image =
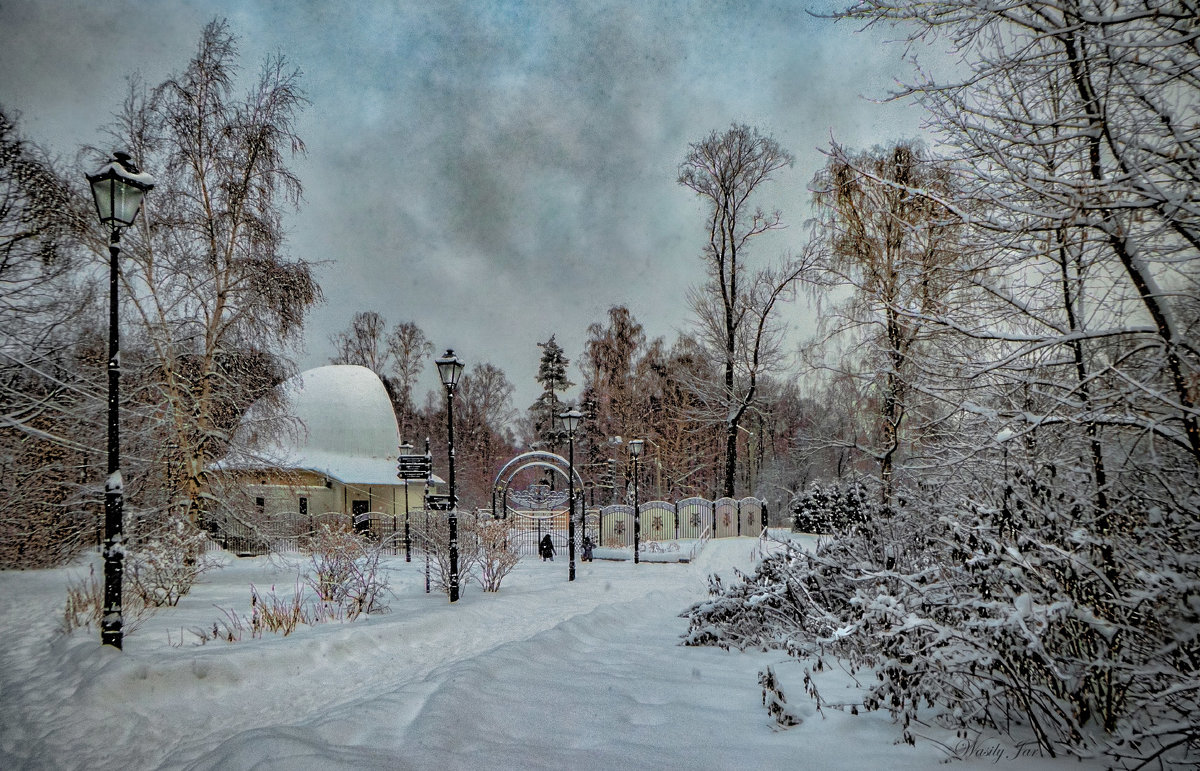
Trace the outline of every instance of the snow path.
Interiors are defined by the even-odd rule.
[[[207,575],[178,608],[160,612],[127,640],[124,654],[101,648],[92,633],[54,636],[69,570],[0,574],[0,623],[9,644],[0,649],[0,768],[18,768],[279,768],[560,768],[565,767],[760,768],[931,768],[944,758],[932,743],[894,747],[897,730],[884,715],[815,714],[800,686],[802,668],[779,653],[742,653],[678,646],[687,621],[677,615],[705,595],[710,571],[732,578],[731,565],[751,568],[754,538],[712,541],[692,564],[581,563],[576,583],[566,582],[567,562],[524,561],[498,594],[488,595],[472,583],[456,606],[423,591],[423,564],[394,561],[392,612],[351,623],[303,627],[291,636],[196,646],[190,633],[181,648],[168,645],[167,636],[223,618],[216,606],[248,612],[250,583],[288,595],[294,590],[296,565],[262,559],[234,560]],[[762,707],[756,672],[774,662],[792,705],[806,720],[790,730],[776,730]],[[962,768],[995,767],[989,757],[957,765]]]

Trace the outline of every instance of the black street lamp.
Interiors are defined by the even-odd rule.
[[[104,580],[104,603],[101,624],[101,642],[121,650],[123,641],[122,586],[124,545],[123,530],[123,483],[120,467],[119,400],[120,356],[118,315],[119,245],[121,229],[132,225],[138,213],[144,193],[155,187],[153,178],[136,167],[126,152],[114,152],[113,158],[94,174],[85,175],[90,185],[100,222],[110,228],[109,248],[110,256],[109,289],[108,403],[107,476],[105,487]]]
[[[568,514],[569,530],[569,581],[575,581],[575,502],[573,456],[574,436],[583,416],[577,409],[573,408],[559,416],[562,421],[567,432],[569,444],[569,470],[568,475],[569,489],[568,502],[569,510]]]
[[[442,382],[446,389],[447,400],[448,450],[449,474],[449,501],[450,509],[448,522],[449,526],[450,572],[449,601],[456,602],[459,598],[457,507],[457,501],[455,489],[455,462],[453,412],[454,391],[465,366],[454,354],[453,349],[447,349],[446,353],[436,363]]]
[[[640,516],[638,496],[638,460],[643,448],[643,440],[635,439],[628,443],[630,454],[633,460],[634,504],[634,563],[639,564],[640,520]]]

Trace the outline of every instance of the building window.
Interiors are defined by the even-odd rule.
[[[299,514],[302,516],[308,516],[308,497],[301,496],[299,499]]]
[[[257,514],[261,517],[264,513],[265,507],[265,499],[262,497],[255,497],[255,506]]]

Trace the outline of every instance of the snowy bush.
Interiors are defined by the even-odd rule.
[[[519,550],[507,521],[495,519],[483,519],[478,522],[474,529],[474,534],[479,544],[479,574],[476,578],[484,592],[495,592],[499,591],[503,578],[516,567],[520,560]]]
[[[971,485],[972,495],[952,500],[927,493],[919,504],[886,511],[859,526],[854,535],[821,540],[812,554],[790,544],[727,587],[715,575],[710,581],[710,598],[691,607],[685,643],[783,650],[818,664],[835,657],[853,673],[865,669],[874,673],[849,709],[888,710],[901,726],[902,740],[913,743],[917,727],[931,718],[966,735],[983,729],[1031,736],[1045,753],[1141,759],[1163,752],[1178,763],[1200,738],[1200,683],[1195,676],[1200,645],[1200,494],[1172,498],[1175,491],[1109,497],[1107,510],[1097,510],[1072,472],[1046,466],[1016,474],[1000,489]]]
[[[305,579],[322,602],[344,609],[348,618],[353,619],[361,613],[376,613],[386,611],[385,595],[389,584],[380,571],[381,548],[376,544],[368,543],[358,534],[346,528],[321,524],[308,544],[311,559]]]
[[[872,513],[872,506],[867,499],[867,489],[859,480],[843,482],[814,482],[808,490],[796,496],[791,502],[792,528],[794,532],[831,534],[843,532],[865,521]]]
[[[189,592],[197,577],[215,564],[205,556],[208,541],[207,534],[196,528],[182,516],[171,516],[162,526],[148,533],[140,535],[133,543],[126,561],[125,574],[125,585],[129,593],[137,597],[145,604],[151,606],[175,606],[181,597]]]
[[[759,683],[762,688],[762,701],[770,717],[780,726],[787,727],[798,725],[803,722],[803,718],[799,715],[788,705],[787,700],[773,668],[769,666],[759,674]]]
[[[268,632],[285,636],[290,635],[301,625],[314,625],[331,621],[354,620],[361,614],[381,613],[387,610],[386,597],[389,583],[381,574],[379,545],[367,542],[360,535],[345,527],[322,524],[305,543],[309,561],[298,578],[294,593],[287,597],[278,597],[274,586],[266,593],[250,586],[250,610],[247,616],[223,607],[224,618],[207,627],[192,628],[191,632],[202,644],[214,640],[237,642],[249,637],[256,640]]]
[[[432,512],[427,523],[421,520],[413,532],[414,541],[431,557],[433,566],[432,582],[435,587],[448,594],[450,586],[450,570],[449,525],[447,512]],[[474,515],[464,516],[460,514],[457,519],[458,551],[458,582],[460,595],[473,577],[483,555],[477,533],[478,523]]]

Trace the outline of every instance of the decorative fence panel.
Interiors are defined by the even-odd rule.
[[[254,516],[252,521],[239,519],[228,516],[210,521],[208,528],[211,541],[222,548],[243,556],[294,552],[299,550],[303,542],[323,524],[349,526],[351,522],[348,516],[340,512],[327,512],[320,514],[301,514],[295,511],[283,511],[264,516]]]
[[[689,539],[700,538],[705,529],[712,527],[713,517],[713,502],[707,499],[694,497],[679,501],[676,505],[679,523],[679,537]]]
[[[621,503],[601,508],[602,521],[600,546],[611,547],[633,546],[633,507]]]
[[[640,505],[640,534],[642,542],[672,540],[677,540],[676,514],[674,504],[664,501],[650,501]]]
[[[717,538],[733,537],[738,535],[738,502],[731,498],[721,498],[714,502],[714,510],[716,517],[716,527],[713,535]]]
[[[752,497],[746,497],[739,502],[740,510],[740,520],[742,524],[740,535],[753,536],[758,536],[767,525],[767,511],[765,501]]]

